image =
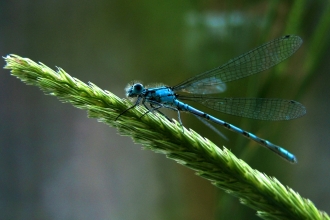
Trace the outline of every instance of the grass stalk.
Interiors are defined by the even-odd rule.
[[[146,148],[158,153],[164,154],[169,158],[191,169],[195,170],[197,175],[209,180],[213,185],[238,198],[241,203],[257,211],[257,215],[264,219],[330,219],[326,213],[317,209],[311,201],[302,197],[292,189],[283,185],[275,178],[253,169],[246,163],[234,155],[224,147],[220,148],[207,139],[201,136],[192,130],[184,129],[176,122],[172,123],[160,115],[148,114],[140,118],[145,111],[144,107],[137,107],[127,112],[117,120],[114,119],[123,111],[132,105],[128,100],[121,99],[110,92],[103,90],[92,83],[86,84],[66,73],[63,69],[59,68],[55,71],[43,64],[15,55],[9,55],[5,58],[6,64],[5,69],[11,70],[11,74],[27,84],[39,87],[45,94],[55,96],[63,103],[69,103],[78,108],[87,110],[88,116],[113,127],[117,128],[121,135],[132,137],[135,143],[141,144]]]

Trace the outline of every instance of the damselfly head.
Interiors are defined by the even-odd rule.
[[[140,83],[136,83],[132,85],[128,85],[125,90],[126,90],[126,96],[129,97],[136,97],[142,93],[144,89],[144,86]]]

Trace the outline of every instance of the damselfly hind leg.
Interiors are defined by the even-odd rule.
[[[182,127],[182,131],[184,132],[183,125],[182,120],[181,122],[180,112],[178,108],[168,105],[156,102],[152,100],[149,100],[150,105],[153,109],[146,108],[149,110],[141,116],[141,117],[150,112],[155,111],[156,111],[166,118],[171,122],[173,122],[173,120],[172,120],[165,115],[165,114],[158,110],[161,108],[166,108],[170,109],[174,111],[177,111],[178,115],[178,119],[181,127]],[[159,105],[156,107],[152,106],[154,105]]]

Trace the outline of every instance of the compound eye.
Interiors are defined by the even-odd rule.
[[[142,84],[138,83],[133,86],[134,87],[134,91],[139,92],[140,92],[144,89],[143,88]]]

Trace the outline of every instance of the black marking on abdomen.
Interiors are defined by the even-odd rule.
[[[231,125],[227,123],[225,123],[222,125],[228,129],[231,129]]]
[[[242,134],[244,135],[244,136],[249,138],[250,136],[251,135],[247,132],[245,131],[244,130]]]
[[[260,138],[260,143],[264,145],[267,145],[267,142],[265,140],[261,139]]]

